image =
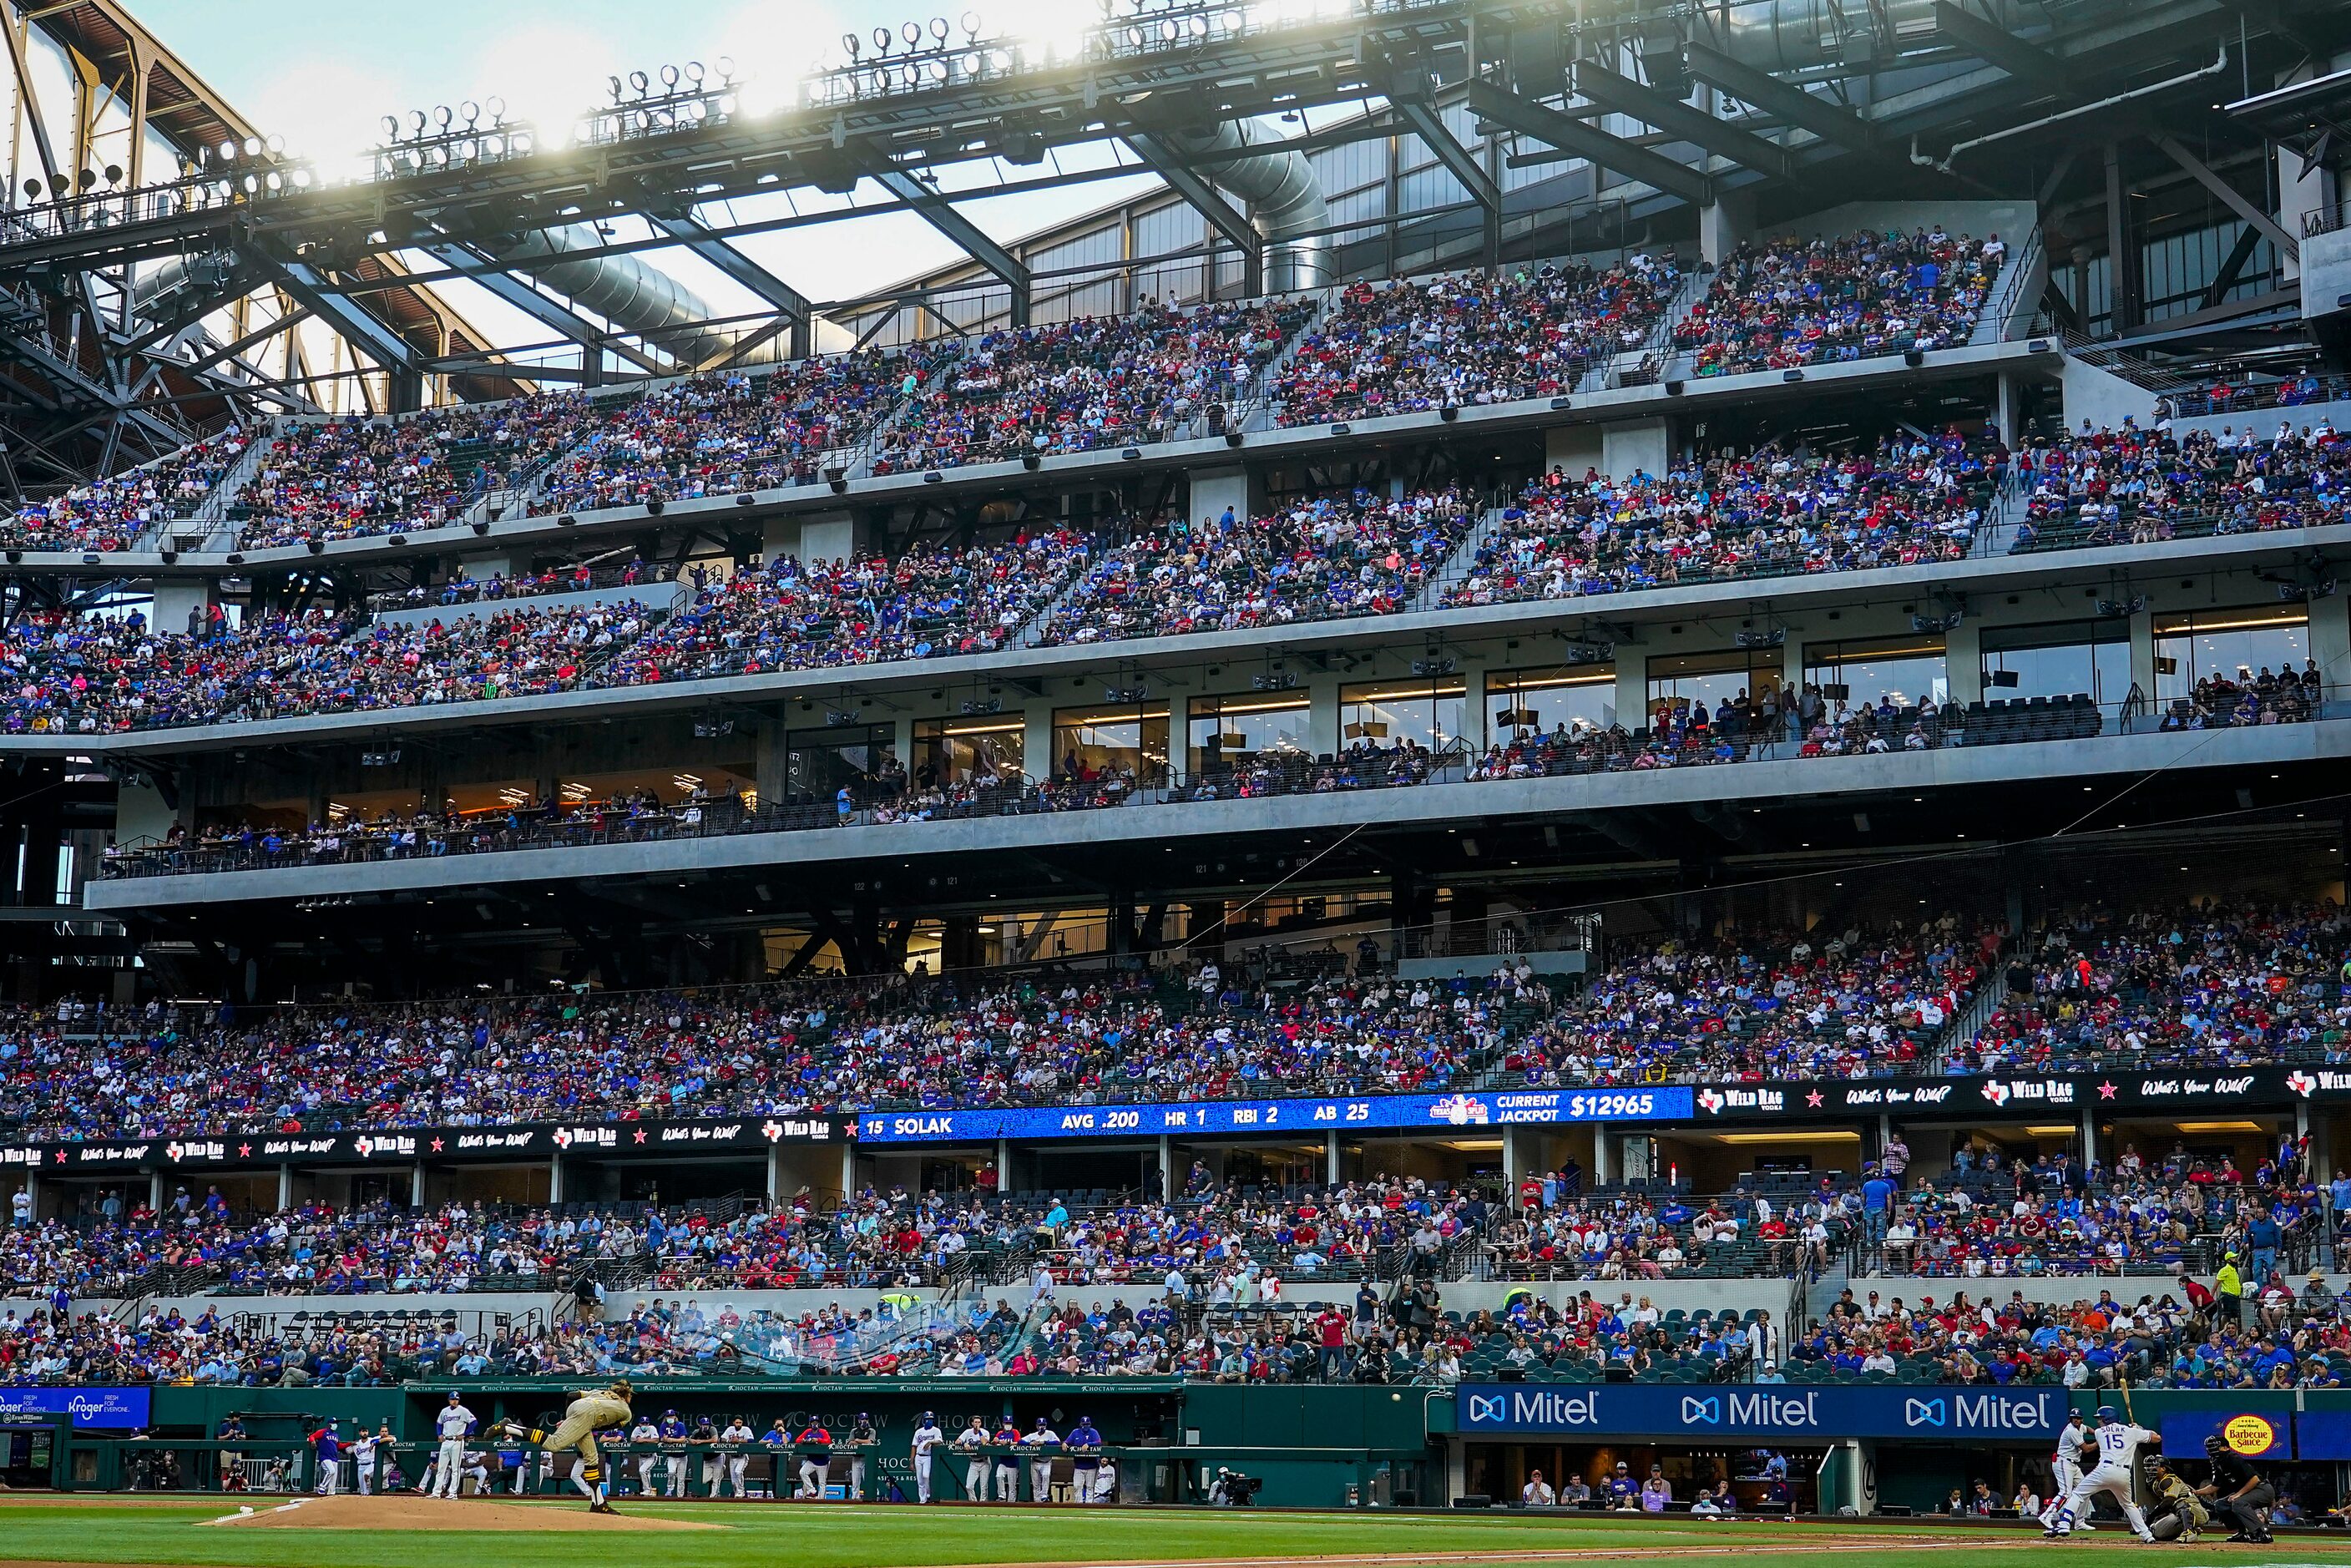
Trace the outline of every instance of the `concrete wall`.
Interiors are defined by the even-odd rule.
[[[2059,376],[2064,423],[2069,430],[2078,430],[2085,420],[2095,426],[2119,427],[2126,416],[2136,419],[2142,427],[2151,426],[2157,413],[2156,393],[2077,359],[2068,357]]]
[[[2013,260],[2024,237],[2038,226],[2037,206],[2032,202],[1969,201],[1863,202],[1842,204],[1798,220],[1759,225],[1759,232],[1768,235],[1794,234],[1804,238],[1867,230],[1883,233],[1897,229],[1906,233],[1939,225],[1953,235],[1967,235],[1980,241],[1996,232],[2008,246]]]

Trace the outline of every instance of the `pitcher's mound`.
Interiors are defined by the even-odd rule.
[[[718,1524],[630,1514],[601,1515],[588,1512],[584,1501],[528,1503],[476,1499],[440,1500],[410,1493],[371,1496],[345,1495],[279,1501],[256,1498],[251,1514],[231,1513],[206,1522],[219,1526],[298,1529],[468,1531],[664,1531],[718,1530]]]

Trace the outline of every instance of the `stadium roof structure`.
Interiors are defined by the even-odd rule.
[[[2351,16],[2319,0],[1756,0],[1700,5],[1551,0],[1327,0],[1281,5],[1209,0],[1109,0],[1102,22],[1052,52],[945,16],[842,39],[842,58],[798,80],[765,112],[729,63],[632,72],[566,127],[508,120],[497,101],[390,118],[367,177],[337,181],[287,157],[112,0],[6,5],[17,157],[0,218],[0,498],[56,489],[157,453],[230,417],[496,398],[532,387],[703,371],[841,346],[1041,319],[1090,308],[1086,284],[1189,267],[1198,292],[1238,297],[1425,264],[1471,265],[1697,235],[1711,216],[1739,228],[1856,197],[2035,199],[2053,240],[2126,252],[2136,199],[2181,190],[2242,220],[2244,239],[2207,308],[2164,324],[2167,344],[2285,321],[2292,281],[2251,294],[2237,286],[2252,256],[2294,257],[2296,239],[2270,202],[2265,120],[2220,108],[2334,57]],[[883,212],[913,212],[953,242],[966,261],[849,299],[815,299],[741,248],[749,235],[845,224]],[[990,235],[962,199],[1150,175],[1197,222],[1154,251],[1122,208],[1024,240]],[[2057,324],[2125,340],[2149,325],[2141,269],[2125,266],[2098,321],[2053,293]],[[440,287],[462,277],[546,328],[543,340],[497,343],[453,310]],[[721,313],[664,263],[689,253],[758,305]],[[1381,146],[1384,165],[1337,203],[1322,178],[1336,154]],[[1121,244],[1069,261],[1071,236],[1125,214]],[[42,52],[64,62],[70,106],[43,101]]]

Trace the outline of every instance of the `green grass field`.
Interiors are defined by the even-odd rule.
[[[239,1568],[486,1568],[559,1558],[632,1568],[914,1568],[963,1563],[1042,1563],[1395,1553],[1607,1552],[1607,1562],[1638,1564],[1647,1548],[1660,1563],[1771,1554],[1860,1561],[1870,1568],[1956,1568],[1954,1552],[1965,1552],[1968,1568],[2041,1568],[2057,1559],[2099,1568],[2128,1559],[2197,1564],[2341,1563],[2351,1568],[2351,1540],[2291,1540],[2268,1547],[2141,1547],[2118,1531],[2052,1547],[2025,1529],[1964,1531],[1888,1526],[1799,1526],[1546,1518],[1122,1511],[998,1511],[717,1506],[642,1511],[726,1525],[725,1531],[626,1533],[617,1538],[520,1531],[371,1531],[304,1529],[199,1529],[222,1505],[111,1507],[100,1502],[0,1507],[0,1562],[234,1565]],[[1884,1536],[1884,1549],[1823,1553],[1816,1548],[1861,1533]]]

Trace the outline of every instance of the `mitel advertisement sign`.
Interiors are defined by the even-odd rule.
[[[2049,1443],[2061,1432],[2067,1409],[2063,1388],[2011,1389],[1925,1385],[1799,1386],[1782,1385],[1612,1385],[1567,1387],[1524,1385],[1463,1385],[1457,1393],[1458,1427],[1466,1435],[1531,1435],[1684,1438],[1760,1438],[1830,1441],[1848,1437],[1947,1442]]]

